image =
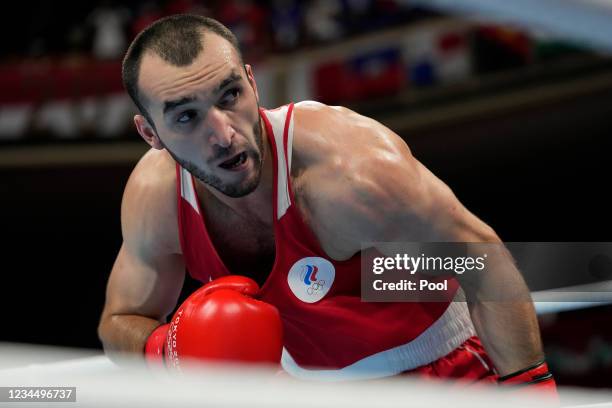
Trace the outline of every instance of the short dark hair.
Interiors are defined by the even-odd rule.
[[[204,16],[185,14],[179,14],[162,18],[154,22],[138,34],[129,47],[124,58],[122,66],[122,80],[126,90],[140,111],[154,128],[155,126],[149,114],[140,99],[138,84],[139,72],[142,58],[145,52],[152,51],[165,61],[177,67],[190,65],[201,52],[203,48],[202,37],[203,32],[211,32],[220,36],[228,41],[235,49],[242,62],[242,57],[237,38],[228,28],[216,20]]]

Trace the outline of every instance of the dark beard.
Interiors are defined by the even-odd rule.
[[[247,180],[240,184],[224,184],[219,177],[202,171],[198,166],[190,162],[179,158],[164,145],[164,146],[174,160],[194,176],[206,184],[214,188],[226,196],[233,198],[239,198],[247,195],[254,191],[259,184],[263,162],[262,153],[263,155],[263,139],[260,124],[261,118],[253,125],[253,133],[259,152],[252,149],[246,151],[247,156],[254,161],[255,176]]]

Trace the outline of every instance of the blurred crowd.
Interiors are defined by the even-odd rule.
[[[143,29],[161,17],[179,13],[190,13],[214,17],[230,28],[238,38],[246,61],[256,67],[256,77],[262,91],[262,106],[275,106],[292,101],[312,99],[327,103],[349,105],[356,102],[380,100],[414,88],[427,88],[460,83],[493,72],[520,69],[575,50],[565,44],[534,37],[522,30],[445,17],[433,11],[413,6],[410,0],[150,0],[126,2],[111,0],[75,3],[62,7],[61,2],[31,0],[15,5],[22,9],[0,29],[7,30],[0,60],[0,142],[18,143],[64,139],[126,138],[133,134],[132,119],[136,109],[124,91],[121,79],[121,59],[133,38]],[[350,46],[326,47],[357,36]],[[270,55],[290,55],[278,65]],[[317,57],[301,50],[314,48],[319,50]],[[383,29],[388,34],[377,36]]]
[[[247,57],[252,60],[271,53],[289,51],[309,46],[325,43],[430,16],[432,12],[410,6],[409,0],[177,0],[151,0],[124,2],[109,0],[99,0],[94,3],[71,4],[59,13],[53,13],[59,5],[49,1],[30,2],[20,16],[21,22],[19,40],[8,44],[8,52],[1,54],[4,60],[47,56],[72,55],[91,56],[100,60],[119,59],[134,36],[152,22],[164,16],[179,13],[191,13],[209,16],[218,19],[230,28],[237,36]]]
[[[125,94],[121,82],[121,59],[133,38],[146,27],[158,19],[171,14],[190,13],[216,18],[230,28],[238,38],[246,61],[253,65],[269,56],[335,42],[342,39],[435,16],[434,12],[411,7],[408,0],[150,0],[124,2],[109,0],[65,4],[40,0],[30,0],[15,4],[16,10],[8,24],[0,28],[7,32],[2,36],[7,39],[0,54],[0,127],[0,142],[47,140],[57,137],[64,139],[115,138],[128,134],[134,107]],[[265,77],[265,70],[258,70]]]

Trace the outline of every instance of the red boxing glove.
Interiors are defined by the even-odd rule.
[[[498,383],[503,386],[521,387],[527,390],[532,391],[550,399],[553,402],[558,404],[559,400],[556,384],[552,374],[549,370],[547,364],[543,360],[527,368],[508,375],[504,376],[498,378]]]
[[[149,336],[146,342],[144,351],[145,359],[150,365],[159,365],[163,364],[165,351],[165,347],[167,340],[167,335],[169,330],[170,324],[164,324],[157,327]]]
[[[168,333],[166,348],[166,362],[168,366],[178,369],[184,359],[223,360],[258,363],[279,363],[282,351],[282,326],[279,312],[274,306],[252,298],[259,290],[257,283],[250,278],[234,275],[217,279],[203,286],[187,298],[173,316]]]

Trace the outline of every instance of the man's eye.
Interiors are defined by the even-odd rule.
[[[183,112],[177,117],[176,122],[181,124],[185,124],[190,122],[196,117],[197,113],[193,110],[190,110]]]
[[[235,103],[240,93],[240,89],[238,87],[230,89],[224,93],[220,101],[220,105],[223,106],[230,106],[234,103]]]

